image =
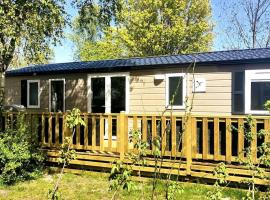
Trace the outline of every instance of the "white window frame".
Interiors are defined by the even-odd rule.
[[[169,108],[169,107],[171,108],[169,104],[170,104],[169,93],[169,78],[172,77],[182,77],[183,79],[183,83],[182,87],[183,95],[182,94],[183,100],[182,98],[183,105],[176,105],[178,106],[173,105],[172,108],[173,109],[185,109],[185,101],[187,93],[186,82],[186,74],[184,73],[168,73],[170,74],[166,74],[166,93],[165,91],[166,99],[166,107]]]
[[[40,80],[27,80],[27,108],[40,108],[40,97],[41,93],[40,84]],[[38,105],[30,105],[30,84],[33,83],[38,83]]]
[[[63,111],[61,112],[65,112],[66,94],[65,96],[66,92],[65,90],[66,88],[66,83],[65,78],[61,78],[57,79],[49,79],[49,112],[51,112],[51,82],[54,81],[62,81],[64,82],[63,87],[64,87],[63,90],[63,100],[64,98],[63,107]]]
[[[125,113],[129,113],[129,95],[130,87],[129,83],[130,77],[129,73],[101,73],[99,74],[88,74],[87,85],[87,90],[88,108],[88,112],[91,113],[92,111],[92,101],[91,103],[92,97],[91,82],[91,78],[105,78],[105,113],[111,113],[111,77],[126,77],[126,84],[125,88],[126,92],[125,97],[126,100],[125,105]]]
[[[269,112],[268,111],[256,110],[251,110],[251,83],[254,82],[270,82],[270,70],[268,69],[264,69],[266,70],[245,70],[245,113],[248,114],[260,114],[262,115],[267,114],[268,116]]]
[[[125,107],[125,113],[129,113],[129,108],[130,88],[130,74],[128,73],[101,73],[97,74],[88,74],[87,85],[87,97],[88,105],[87,103],[88,108],[88,112],[91,113],[92,109],[92,101],[91,103],[92,97],[91,82],[91,78],[105,78],[105,113],[111,113],[111,77],[126,77],[126,84],[125,88],[126,92],[125,100],[126,98]],[[105,123],[105,132],[104,139],[107,140],[108,138],[108,121],[106,118]],[[112,139],[115,140],[117,139],[117,136],[112,136]]]

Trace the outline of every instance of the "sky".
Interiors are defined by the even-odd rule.
[[[60,44],[55,47],[54,48],[54,52],[55,56],[54,59],[50,62],[54,63],[57,63],[70,62],[74,61],[74,55],[73,57],[74,48],[73,44],[68,38],[68,36],[71,32],[71,30],[68,26],[65,30],[65,32],[66,38],[61,40],[61,46]],[[223,45],[224,39],[222,35],[222,25],[221,20],[219,17],[219,13],[223,11],[220,8],[220,4],[221,0],[212,0],[212,11],[214,27],[214,36],[215,34],[214,42],[212,50],[221,50],[223,49]],[[69,15],[73,18],[77,15],[77,10],[71,6],[70,2],[72,1],[70,0],[69,0],[66,6],[66,9]],[[228,2],[230,1],[232,0],[228,0]]]

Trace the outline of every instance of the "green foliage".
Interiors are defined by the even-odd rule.
[[[207,198],[210,200],[221,200],[223,197],[222,192],[223,188],[220,186],[224,186],[227,182],[226,178],[228,177],[228,174],[226,170],[226,165],[222,162],[215,167],[213,174],[216,179],[216,181],[214,185],[214,189],[212,191],[208,192]]]
[[[66,24],[66,14],[64,10],[64,0],[40,0],[36,1],[22,0],[18,1],[8,0],[2,0],[0,3],[0,45],[0,71],[5,72],[13,60],[15,55],[23,57],[24,62],[29,63],[39,63],[50,58],[51,52],[50,46],[56,44],[63,35],[63,30]]]
[[[118,161],[113,166],[109,177],[110,185],[110,190],[114,190],[116,191],[120,188],[125,189],[123,190],[131,191],[133,188],[134,190],[134,184],[131,180],[131,176],[132,170],[131,166],[123,163],[124,162]]]
[[[156,157],[160,157],[161,155],[161,149],[160,151],[161,147],[161,138],[158,136],[154,138],[152,142],[152,151],[154,156]]]
[[[178,195],[179,197],[184,191],[183,187],[180,184],[180,183],[173,181],[169,184],[168,188],[167,197],[166,199],[169,200],[176,200]]]
[[[28,121],[25,118],[25,114],[19,114],[17,120],[17,124],[15,128],[8,127],[5,131],[0,134],[0,175],[1,181],[5,184],[12,184],[18,181],[28,180],[36,177],[42,173],[45,158],[43,152],[40,150],[37,138],[37,131],[32,131]]]
[[[269,100],[267,101],[266,101],[264,105],[265,109],[269,111],[270,113],[270,100]]]
[[[213,36],[212,33],[212,25],[210,21],[211,15],[210,0],[190,0],[186,1],[162,0],[147,0],[141,1],[129,0],[127,1],[111,1],[118,4],[113,11],[114,23],[106,23],[106,27],[97,19],[102,8],[99,4],[91,4],[91,9],[95,8],[95,12],[88,12],[83,14],[84,18],[91,19],[88,25],[74,27],[76,33],[73,38],[81,38],[74,41],[78,52],[75,54],[82,60],[110,59],[120,57],[149,56],[158,55],[186,53],[204,51],[209,49],[211,45]],[[95,25],[99,31],[91,31]],[[90,32],[89,37],[84,34]],[[98,36],[93,37],[93,34]]]
[[[69,137],[65,137],[63,144],[61,145],[60,154],[59,152],[60,156],[58,159],[58,162],[62,164],[65,163],[66,163],[67,166],[69,164],[71,160],[75,160],[77,158],[76,151],[74,149],[70,150],[70,146],[72,142],[72,139]]]
[[[132,162],[134,164],[141,165],[143,166],[147,164],[146,161],[145,157],[146,157],[147,150],[149,146],[149,144],[145,141],[142,140],[142,133],[138,130],[135,130],[131,131],[131,139],[133,142],[133,147],[135,151],[134,152],[129,154],[129,158]]]
[[[73,108],[72,111],[69,111],[67,116],[66,117],[66,126],[71,129],[75,128],[78,124],[79,125],[85,126],[85,123],[81,117],[81,113],[79,109],[77,108]]]

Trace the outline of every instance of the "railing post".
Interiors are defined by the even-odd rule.
[[[185,132],[184,134],[185,134],[186,143],[185,147],[186,145],[185,155],[186,153],[186,171],[187,175],[190,175],[191,173],[192,156],[192,136],[191,138],[192,132],[192,128],[191,117],[190,115],[188,116],[187,117]]]
[[[119,117],[119,125],[118,123],[119,129],[118,128],[119,132],[119,136],[118,134],[119,140],[119,146],[120,144],[119,148],[120,158],[122,160],[124,160],[125,152],[125,142],[128,142],[126,141],[125,140],[125,116],[126,118],[125,113],[124,111],[121,111]]]

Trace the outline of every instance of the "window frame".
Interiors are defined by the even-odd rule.
[[[91,82],[91,78],[105,78],[105,113],[111,113],[111,77],[125,77],[126,79],[126,83],[125,87],[126,93],[125,99],[126,97],[125,108],[125,113],[129,113],[129,103],[130,85],[130,74],[128,73],[120,73],[122,74],[116,73],[101,73],[99,74],[88,74],[87,83],[87,108],[88,112],[91,113],[92,109],[92,95]]]
[[[66,108],[65,110],[66,98],[66,90],[65,92],[66,88],[66,83],[65,78],[57,78],[55,79],[49,79],[49,112],[51,112],[51,87],[52,81],[61,81],[65,82],[63,84],[63,100],[64,98],[63,107],[63,111],[61,112],[65,112]]]
[[[27,108],[40,108],[40,97],[41,93],[40,84],[40,80],[27,80]],[[32,83],[37,83],[38,85],[38,105],[30,105],[30,84]]]
[[[256,114],[265,115],[269,115],[269,112],[266,110],[251,110],[251,83],[254,82],[270,82],[270,71],[269,69],[266,69],[262,70],[245,70],[245,114]]]
[[[183,92],[182,96],[183,100],[182,98],[183,105],[172,105],[172,109],[185,109],[185,101],[187,93],[186,82],[186,74],[184,73],[169,73],[167,74],[166,75],[166,87],[165,91],[167,92],[165,92],[166,98],[166,108],[171,108],[169,104],[170,103],[169,96],[169,78],[172,77],[182,77],[182,92]]]

